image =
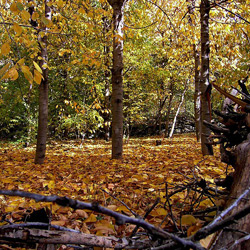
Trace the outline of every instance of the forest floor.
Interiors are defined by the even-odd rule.
[[[169,203],[166,202],[166,194],[202,178],[214,188],[214,179],[225,177],[226,165],[220,162],[219,149],[215,148],[215,155],[202,157],[200,147],[192,133],[183,135],[176,135],[170,139],[163,139],[161,145],[156,146],[157,137],[131,138],[128,143],[124,143],[124,160],[111,160],[111,143],[103,140],[65,141],[52,141],[48,142],[46,161],[41,165],[34,165],[35,146],[24,148],[20,145],[12,143],[0,143],[0,189],[17,189],[47,195],[52,194],[60,196],[66,196],[88,202],[97,201],[102,205],[116,211],[131,215],[130,211],[121,201],[142,217],[159,196],[161,200],[154,210],[150,214],[148,220],[155,225],[160,225],[167,227],[173,226],[173,215],[177,222],[181,214],[189,213],[188,206],[192,203],[192,211],[205,209],[215,204],[213,200],[204,196],[194,195],[190,189],[186,189],[173,195],[169,200],[172,206],[173,213],[170,217]],[[24,214],[30,212],[30,208],[36,209],[47,206],[52,212],[52,224],[63,226],[100,235],[114,234],[119,235],[129,234],[135,226],[115,226],[112,218],[94,213],[90,211],[74,211],[67,207],[61,207],[47,203],[37,203],[32,200],[16,197],[0,196],[0,207],[2,216],[7,214],[7,219],[12,222],[22,219]],[[206,222],[195,220],[201,225]],[[3,220],[0,225],[7,224]],[[169,187],[166,189],[166,182]]]

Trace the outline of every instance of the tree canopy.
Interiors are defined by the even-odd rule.
[[[1,79],[0,100],[1,117],[0,122],[0,135],[19,138],[24,137],[34,138],[37,126],[38,104],[38,88],[43,78],[39,62],[39,36],[48,36],[48,60],[43,64],[48,68],[49,90],[49,134],[60,138],[65,137],[103,136],[105,126],[110,126],[111,121],[104,116],[109,116],[111,107],[106,103],[111,101],[107,94],[107,82],[111,82],[112,56],[112,12],[111,7],[106,0],[94,1],[48,1],[52,17],[49,21],[44,15],[45,9],[42,1],[28,1],[24,0],[10,1],[1,1],[1,66],[0,75]],[[123,88],[124,92],[124,124],[136,133],[145,125],[155,131],[163,130],[169,115],[172,119],[179,103],[187,80],[189,80],[185,100],[180,112],[186,116],[193,118],[194,66],[193,45],[200,47],[200,20],[199,9],[200,1],[168,1],[132,0],[125,3],[123,32],[124,52]],[[249,68],[249,5],[249,1],[212,1],[209,20],[210,28],[210,78],[226,88],[236,83],[239,78],[246,76]],[[214,107],[221,106],[221,99],[217,93],[212,93],[212,102]],[[120,39],[118,34],[114,39]],[[168,105],[171,96],[171,105]],[[113,87],[109,86],[109,92]]]

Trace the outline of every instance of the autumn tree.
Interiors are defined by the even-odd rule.
[[[210,122],[211,118],[211,98],[210,100],[211,92],[211,85],[209,81],[209,56],[210,52],[209,39],[209,20],[210,4],[210,0],[202,0],[200,6],[200,11],[201,33],[201,67],[200,80],[201,102],[201,120]],[[209,128],[202,124],[201,131],[201,139],[202,151],[203,155],[209,155],[213,154],[212,146],[207,143],[207,138],[211,133]]]
[[[109,4],[112,6],[113,10],[113,57],[112,80],[112,159],[122,159],[123,143],[123,85],[122,87],[123,81],[123,38],[124,12],[124,8],[125,0],[108,0]]]
[[[39,86],[39,107],[38,126],[37,141],[36,150],[35,163],[40,164],[44,163],[46,148],[47,133],[48,119],[48,91],[49,87],[48,70],[47,61],[48,63],[48,51],[47,53],[48,39],[47,34],[41,36],[41,33],[38,38],[40,47],[40,55],[39,55],[41,58],[39,63],[43,73],[42,75],[43,77],[41,82]],[[49,0],[44,0],[45,13],[45,17],[48,21],[48,24],[50,20],[51,22],[51,9],[48,5]],[[46,26],[46,24],[44,24],[43,31],[45,32],[48,30]]]

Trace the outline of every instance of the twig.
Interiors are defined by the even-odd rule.
[[[130,29],[145,29],[151,26],[152,26],[158,22],[159,21],[156,21],[146,26],[142,27],[132,27],[125,24],[124,26]]]
[[[250,192],[250,186],[249,188],[245,190],[243,194],[241,194],[237,200],[229,207],[220,214],[210,225],[211,226],[215,224],[228,214],[233,208],[237,207],[239,203],[244,197],[245,196]]]
[[[213,222],[207,226],[202,228],[195,233],[194,235],[189,238],[190,239],[193,241],[198,241],[202,239],[207,237],[209,235],[224,228],[225,227],[235,223],[235,220],[238,220],[250,213],[250,205],[248,205],[248,206],[241,210],[237,212],[232,215],[221,221],[216,221],[218,222],[214,223]]]
[[[232,88],[236,90],[241,94],[249,101],[250,101],[250,97],[242,91],[233,86],[231,86]]]
[[[166,210],[166,204],[167,202],[169,207],[170,213],[170,215],[175,227],[177,231],[179,231],[178,227],[177,227],[175,219],[173,215],[172,209],[172,205],[171,205],[169,196],[168,195],[168,184],[166,181],[165,185],[166,201],[164,205],[164,206]]]
[[[103,207],[96,202],[90,203],[83,202],[66,197],[60,197],[55,195],[51,195],[47,196],[23,191],[15,190],[0,190],[0,194],[5,195],[13,196],[17,196],[29,198],[36,200],[38,202],[53,202],[57,204],[62,206],[66,206],[70,207],[74,209],[86,209],[108,215],[115,218],[117,224],[120,225],[127,223],[137,225],[143,228],[153,235],[163,239],[171,239],[180,245],[184,247],[200,250],[204,250],[204,248],[193,242],[189,240],[183,239],[160,228],[158,228],[140,218],[133,218],[119,213]],[[71,231],[66,233],[72,233]]]
[[[215,5],[221,8],[235,16],[241,19],[247,23],[250,24],[250,22],[244,18],[240,15],[231,11],[232,10],[229,10],[226,8],[220,5],[215,2],[214,3]]]
[[[42,32],[56,35],[63,35],[68,36],[71,34],[69,33],[53,32],[46,30],[41,29],[30,25],[20,24],[19,25],[19,26],[27,28],[33,29],[39,32],[42,31]],[[0,25],[7,25],[12,26],[13,24],[14,23],[5,22],[3,19],[3,22],[0,22]],[[0,15],[2,16],[1,13]],[[13,41],[12,38],[11,40]]]
[[[71,232],[80,233],[80,231],[79,231],[56,225],[44,223],[38,222],[31,222],[29,223],[23,223],[17,224],[5,225],[0,227],[0,231],[2,229],[7,229],[14,228],[12,229],[30,227],[30,228],[35,227],[41,227],[48,228],[49,225],[52,228],[54,228],[61,231],[67,231]]]
[[[130,208],[129,208],[127,204],[122,201],[118,198],[107,191],[101,188],[101,190],[113,198],[118,201],[126,207],[135,217],[139,217],[137,213],[136,213]]]
[[[160,201],[160,200],[159,196],[151,207],[146,213],[143,218],[145,220],[147,217],[151,212],[157,205]],[[132,232],[130,236],[131,237],[133,237],[136,233],[139,228],[139,226],[137,225]]]
[[[236,249],[233,247],[235,247],[240,244],[244,242],[245,241],[250,240],[250,234],[237,240],[228,248],[228,250],[232,249]]]
[[[145,0],[148,2],[160,9],[164,14],[166,16],[170,23],[173,28],[174,32],[176,33],[175,27],[172,22],[170,18],[167,13],[163,10],[164,9],[160,7],[160,6],[153,2],[149,0]]]

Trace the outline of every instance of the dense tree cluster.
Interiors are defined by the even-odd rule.
[[[196,129],[197,139],[201,141],[203,155],[213,154],[212,146],[207,139],[212,130],[201,121],[210,122],[212,117],[212,107],[219,107],[221,102],[215,93],[211,99],[212,79],[226,87],[241,77],[246,77],[249,66],[249,25],[247,8],[249,3],[223,1],[221,2],[205,0],[200,1],[170,1],[166,2],[140,1],[88,1],[84,2],[50,1],[18,1],[10,2],[6,0],[1,5],[1,65],[1,103],[0,137],[20,138],[28,142],[37,138],[36,163],[43,163],[45,157],[47,134],[59,138],[78,138],[103,136],[107,141],[112,133],[112,158],[122,158],[122,144],[124,133],[129,137],[132,130],[138,135],[140,126],[145,131],[152,127],[151,132],[172,136],[179,112],[185,120],[193,120]],[[170,120],[172,120],[172,127],[170,130]],[[181,129],[185,131],[185,123]]]

